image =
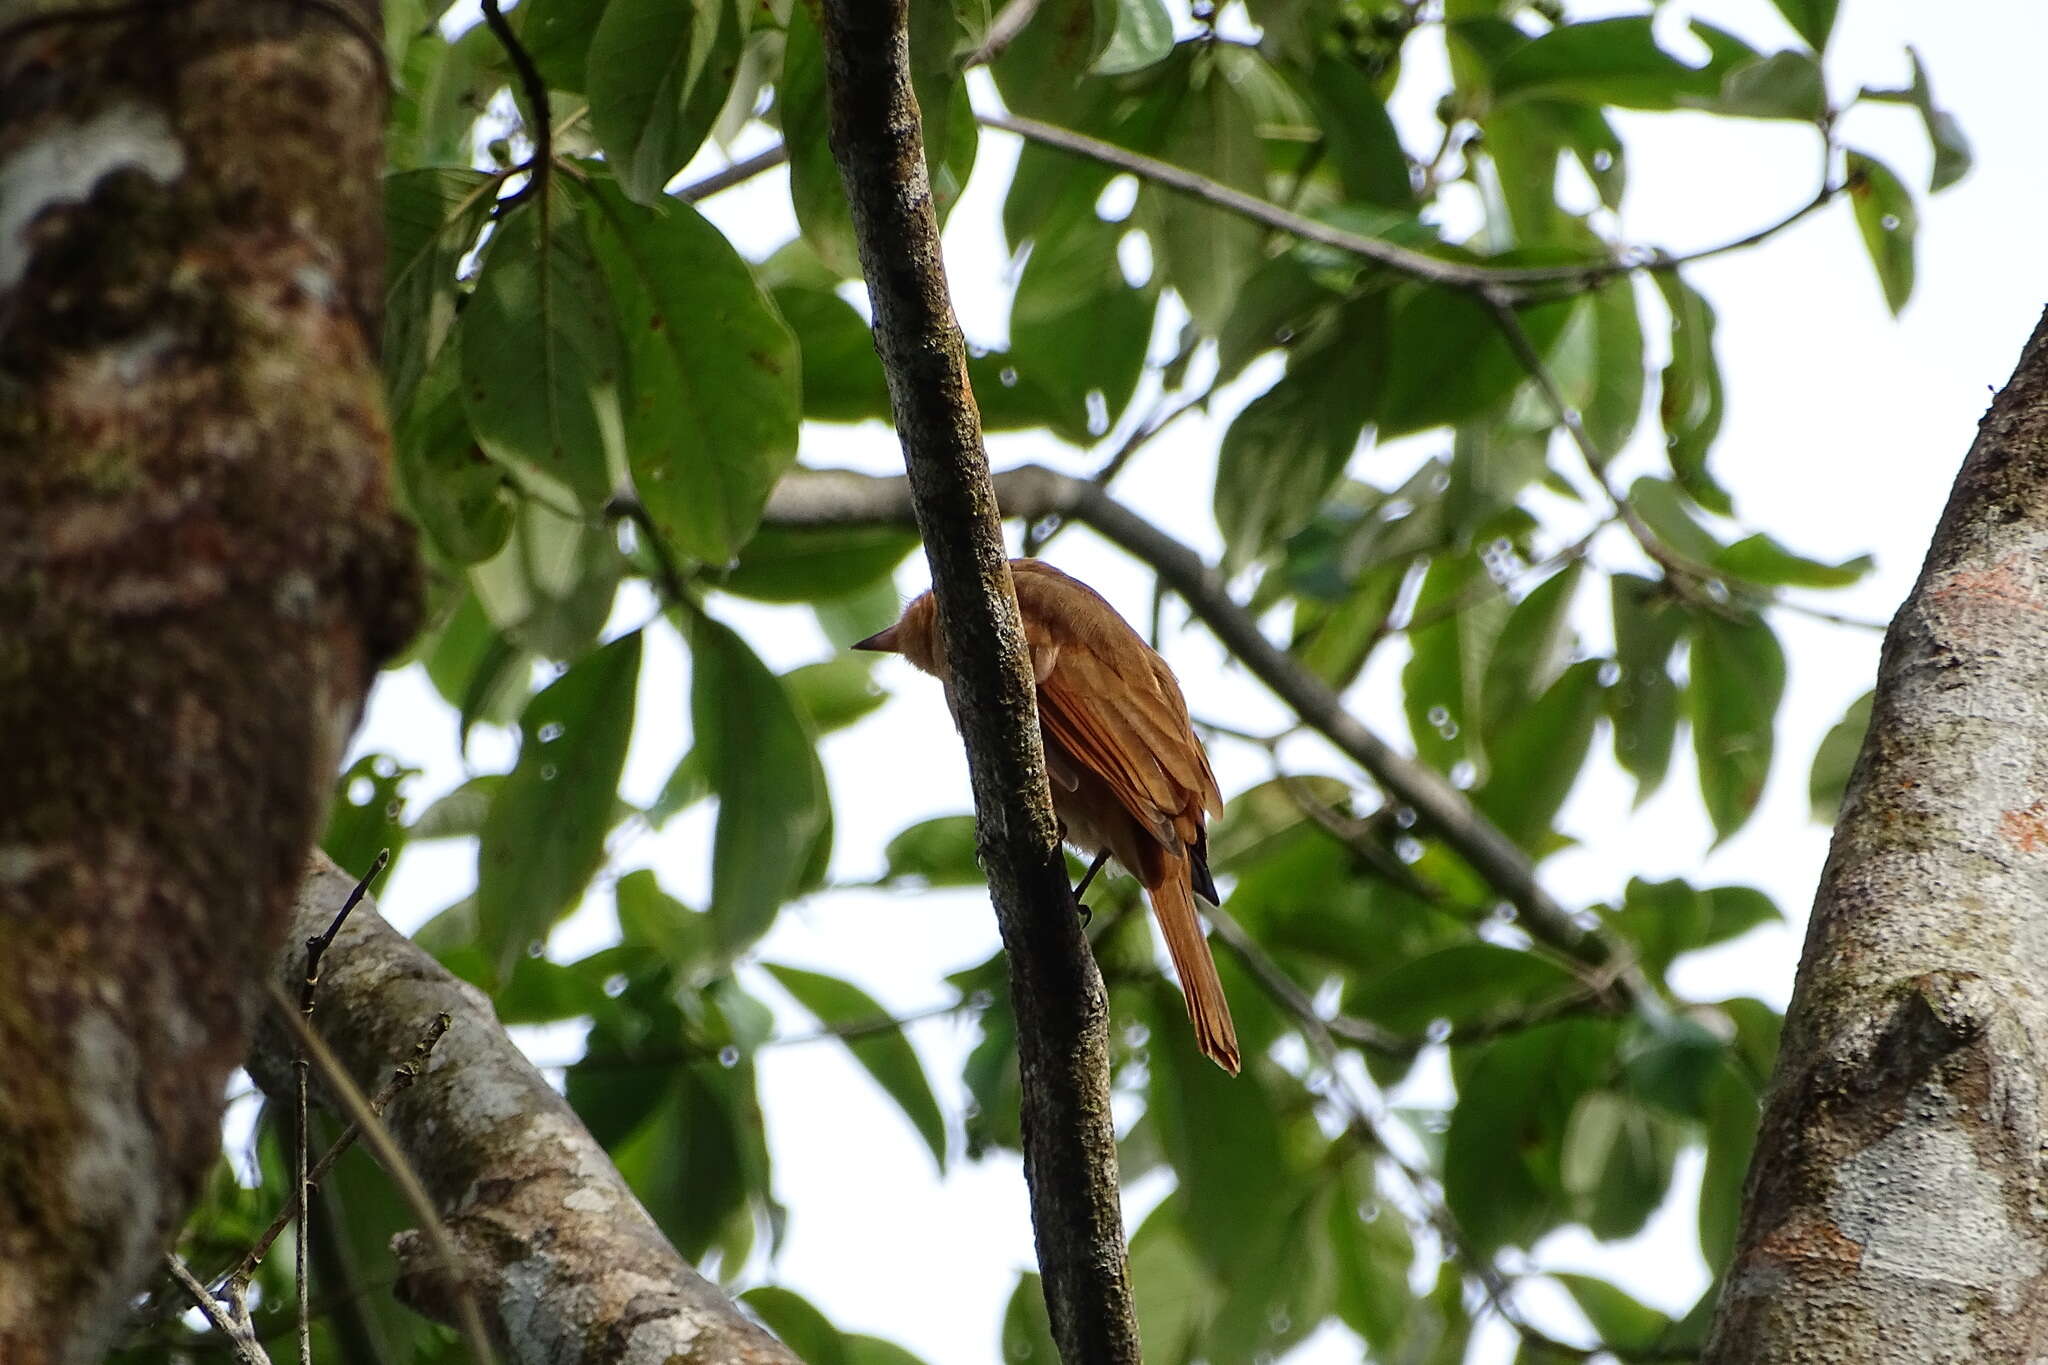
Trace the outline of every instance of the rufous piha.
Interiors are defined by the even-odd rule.
[[[1239,1050],[1228,1006],[1196,911],[1195,896],[1219,903],[1207,860],[1206,817],[1221,812],[1221,794],[1175,677],[1167,664],[1100,595],[1074,578],[1034,558],[1009,561],[1032,665],[1053,805],[1067,842],[1098,861],[1107,853],[1144,885],[1180,981],[1201,1051],[1233,1075],[1240,1070]],[[896,624],[856,644],[853,648],[896,653],[951,687],[933,596],[928,592],[911,601]]]

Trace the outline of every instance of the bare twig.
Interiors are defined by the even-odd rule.
[[[533,143],[533,151],[527,165],[527,183],[500,203],[498,211],[504,213],[529,197],[539,196],[544,204],[547,180],[553,161],[553,134],[551,104],[546,82],[500,10],[498,0],[480,0],[485,24],[506,52],[534,114],[529,130]]]
[[[984,36],[982,44],[962,60],[963,70],[991,63],[998,58],[1024,29],[1039,8],[1039,0],[1008,0],[1007,4],[996,14]]]
[[[266,983],[276,1015],[321,1077],[333,1099],[357,1127],[421,1225],[421,1229],[434,1250],[454,1300],[458,1328],[474,1360],[488,1364],[494,1357],[460,1252],[410,1163],[406,1160],[352,1078],[273,980]]]
[[[228,1308],[208,1290],[175,1252],[166,1252],[165,1257],[166,1268],[188,1295],[213,1328],[230,1346],[241,1365],[272,1365],[270,1358],[258,1341],[244,1306],[239,1298],[227,1300]]]
[[[430,1024],[407,1061],[395,1068],[392,1075],[367,1102],[371,1114],[381,1116],[391,1101],[421,1076],[430,1053],[451,1024],[451,1017],[443,1012]],[[300,1210],[300,1200],[295,1196],[281,1208],[271,1223],[245,1253],[241,1260],[215,1282],[223,1284],[231,1295],[250,1280],[267,1251]],[[307,1174],[306,1188],[316,1188],[336,1163],[362,1135],[361,1125],[351,1121]]]
[[[787,161],[788,151],[785,144],[777,143],[759,152],[735,162],[675,191],[673,196],[685,203],[695,204],[747,181]]]

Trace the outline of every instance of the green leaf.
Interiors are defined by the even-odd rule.
[[[509,17],[517,27],[521,42],[549,89],[583,94],[591,44],[607,7],[587,0],[522,0]]]
[[[1734,54],[1718,53],[1705,67],[1690,67],[1657,46],[1649,17],[1624,17],[1561,25],[1509,52],[1493,71],[1492,86],[1496,101],[1543,97],[1648,110],[1668,110],[1711,103],[1718,94],[1722,77]],[[1702,24],[1693,28],[1707,38]]]
[[[613,491],[606,425],[615,421],[623,362],[618,316],[583,227],[555,179],[544,237],[539,201],[528,202],[502,218],[488,248],[460,330],[463,397],[474,433],[488,453],[522,477],[594,511]]]
[[[809,721],[812,732],[821,736],[851,724],[880,707],[889,696],[873,682],[872,656],[845,655],[801,666],[782,675],[785,688]]]
[[[800,344],[803,416],[812,420],[849,423],[873,419],[889,420],[891,413],[890,397],[870,327],[853,306],[830,289],[789,284],[772,287],[769,297]]]
[[[1383,98],[1367,71],[1361,65],[1320,50],[1303,83],[1317,113],[1326,156],[1335,170],[1346,199],[1403,210],[1413,209],[1415,194],[1409,178],[1409,163]]]
[[[1655,274],[1671,319],[1671,358],[1661,373],[1659,407],[1670,465],[1677,484],[1702,508],[1722,516],[1733,515],[1732,500],[1707,471],[1707,459],[1723,419],[1722,377],[1714,349],[1715,313],[1705,299],[1672,271]]]
[[[984,878],[977,859],[975,819],[970,815],[939,816],[909,827],[891,839],[885,849],[886,882],[908,881],[921,886],[978,885]]]
[[[487,458],[471,432],[451,363],[445,359],[428,378],[411,409],[399,416],[394,433],[394,455],[407,506],[437,553],[459,566],[491,559],[505,546],[515,524],[516,506],[503,468]]]
[[[1761,798],[1772,756],[1774,720],[1785,682],[1785,658],[1773,631],[1760,617],[1751,615],[1737,621],[1707,612],[1694,617],[1691,639],[1689,701],[1702,794],[1719,842],[1745,824]]]
[[[1605,1280],[1582,1274],[1560,1273],[1550,1276],[1564,1287],[1587,1319],[1601,1345],[1622,1356],[1655,1351],[1673,1322],[1669,1316],[1640,1302],[1625,1291]]]
[[[385,123],[387,164],[393,168],[463,166],[471,160],[471,138],[475,124],[504,77],[496,62],[499,44],[480,24],[450,42],[435,24],[424,24],[412,31],[391,73],[394,87],[390,113]]]
[[[1667,1192],[1684,1133],[1675,1121],[1610,1091],[1596,1091],[1581,1097],[1566,1132],[1560,1174],[1564,1188],[1590,1232],[1604,1241],[1628,1237],[1640,1232]]]
[[[386,300],[383,334],[383,363],[391,409],[400,426],[410,417],[414,393],[433,368],[456,324],[459,303],[458,264],[472,247],[494,201],[494,181],[479,171],[440,167],[392,174],[385,178]]]
[[[812,737],[788,693],[737,634],[701,612],[691,612],[685,625],[692,658],[691,716],[695,747],[719,804],[713,847],[711,914],[721,950],[729,956],[744,949],[766,932],[785,899],[797,892],[829,829],[829,798]]]
[[[763,526],[748,540],[736,565],[721,580],[718,586],[737,595],[770,602],[805,602],[842,596],[889,583],[894,570],[919,543],[915,532],[886,526],[804,529]],[[889,594],[892,607],[897,606],[892,589]]]
[[[1485,730],[1490,736],[1555,683],[1569,662],[1576,638],[1570,624],[1570,610],[1578,582],[1583,574],[1583,559],[1574,559],[1533,589],[1509,612],[1486,666],[1483,696]]]
[[[1129,1270],[1135,1311],[1142,1341],[1155,1360],[1178,1361],[1190,1358],[1212,1312],[1219,1288],[1190,1245],[1172,1200],[1155,1207],[1130,1239]]]
[[[722,108],[740,64],[745,22],[729,0],[608,0],[588,47],[587,82],[591,125],[622,188],[633,201],[657,204],[666,185],[691,160]]]
[[[1113,40],[1120,21],[1115,0],[1046,0],[992,66],[1005,106],[1026,116],[1056,119],[1070,126],[1080,126],[1070,117],[1081,100],[1084,81]]]
[[[1175,1194],[1183,1227],[1204,1263],[1224,1276],[1246,1269],[1248,1260],[1288,1210],[1289,1165],[1282,1142],[1280,1108],[1263,1084],[1256,1064],[1232,1078],[1198,1052],[1179,992],[1165,983],[1151,995],[1153,1032],[1148,1117],[1180,1181]]]
[[[1045,1365],[1060,1359],[1057,1347],[1052,1338],[1051,1327],[1045,1304],[1041,1277],[1036,1272],[1024,1272],[1009,1301],[1003,1318],[1001,1338],[1003,1365]]]
[[[1464,291],[1405,283],[1393,289],[1384,385],[1375,415],[1381,440],[1441,425],[1456,425],[1488,417],[1504,406],[1528,376],[1502,338],[1498,323],[1484,304]],[[1575,300],[1518,309],[1520,320],[1538,354],[1547,356],[1573,309]]]
[[[1474,792],[1474,805],[1496,822],[1504,833],[1529,848],[1536,848],[1546,835],[1583,769],[1603,700],[1600,660],[1584,660],[1569,667],[1555,683],[1508,724],[1486,737],[1490,769],[1484,783]]]
[[[1875,90],[1866,88],[1862,93],[1865,99],[1911,104],[1921,115],[1933,152],[1929,191],[1933,193],[1948,188],[1968,174],[1973,161],[1970,144],[1959,123],[1951,113],[1935,104],[1918,50],[1909,46],[1907,50],[1913,73],[1912,85],[1906,90]]]
[[[1450,946],[1403,963],[1355,988],[1345,998],[1346,1011],[1374,1021],[1395,1033],[1419,1035],[1434,1021],[1445,1020],[1455,1027],[1504,1022],[1524,1017],[1582,989],[1573,974],[1547,958],[1479,940]]]
[[[1719,550],[1711,565],[1733,577],[1761,585],[1819,588],[1837,588],[1852,585],[1868,574],[1874,566],[1874,560],[1867,554],[1833,565],[1795,554],[1767,535],[1758,533]]]
[[[1237,292],[1261,260],[1264,229],[1244,216],[1176,199],[1159,205],[1152,236],[1161,277],[1174,288],[1203,332],[1213,336],[1224,326]],[[1237,88],[1218,65],[1195,62],[1193,82],[1167,131],[1162,158],[1213,181],[1255,196],[1264,196],[1265,158],[1251,119]],[[1148,186],[1144,193],[1155,200],[1167,192]]]
[[[791,8],[781,74],[776,91],[776,110],[789,156],[790,193],[799,227],[821,261],[840,278],[857,278],[862,273],[848,203],[828,141],[828,100],[822,43],[808,7],[800,4]]]
[[[1447,773],[1461,761],[1479,768],[1483,761],[1484,720],[1483,683],[1490,654],[1511,609],[1504,594],[1475,556],[1437,557],[1423,578],[1410,618],[1421,625],[1410,629],[1411,656],[1401,675],[1403,700],[1418,756]]]
[[[651,949],[684,981],[691,981],[713,961],[711,928],[706,914],[692,909],[664,891],[650,869],[638,869],[619,878],[614,886],[615,910],[624,943]]]
[[[1381,1194],[1370,1160],[1356,1160],[1346,1165],[1329,1208],[1326,1237],[1333,1256],[1336,1279],[1336,1312],[1340,1319],[1366,1341],[1378,1359],[1392,1356],[1412,1307],[1409,1277],[1415,1258],[1414,1242],[1402,1209]]]
[[[1527,1244],[1566,1214],[1561,1169],[1566,1128],[1581,1097],[1605,1079],[1613,1065],[1618,1026],[1611,1020],[1573,1018],[1536,1026],[1476,1048],[1457,1074],[1459,1096],[1446,1137],[1444,1167],[1445,1198],[1471,1251],[1485,1255],[1505,1244]]]
[[[435,801],[419,814],[408,829],[408,839],[421,841],[479,836],[490,807],[506,779],[501,774],[482,774],[468,780]]]
[[[942,226],[970,177],[978,146],[979,128],[974,119],[961,69],[960,55],[981,46],[962,23],[969,12],[950,0],[912,0],[908,14],[910,68],[913,93],[920,111],[927,176],[939,222]]]
[[[543,1024],[590,1016],[605,1008],[609,998],[603,989],[604,973],[593,974],[591,960],[566,965],[543,958],[521,956],[513,962],[509,976],[493,995],[493,1008],[501,1024],[509,1025]]]
[[[788,1289],[774,1286],[759,1286],[738,1294],[739,1301],[760,1318],[805,1365],[852,1365],[847,1343],[835,1326],[816,1308],[801,1296]]]
[[[1681,1119],[1704,1118],[1706,1090],[1727,1061],[1727,1040],[1691,1014],[1666,1014],[1653,1018],[1640,1017],[1631,1021],[1632,1035],[1623,1052],[1623,1074],[1628,1094]]]
[[[1888,306],[1895,315],[1902,311],[1912,292],[1915,272],[1914,248],[1918,224],[1917,210],[1909,190],[1885,164],[1866,154],[1852,150],[1847,153],[1848,187],[1857,226],[1882,286]]]
[[[469,729],[478,721],[507,725],[516,719],[530,692],[531,657],[511,645],[492,625],[476,595],[465,594],[426,652],[424,662],[429,679],[443,698],[461,711],[461,739],[465,746]]]
[[[587,223],[625,324],[632,376],[623,429],[634,484],[656,527],[674,549],[688,558],[720,565],[731,560],[754,532],[771,489],[795,458],[801,409],[796,342],[756,282],[750,269],[721,233],[686,205],[670,201],[654,212],[630,204],[609,184],[593,181]]]
[[[367,874],[381,850],[389,849],[395,858],[412,832],[404,824],[403,786],[409,779],[420,775],[421,769],[406,767],[386,754],[365,754],[337,778],[326,830],[320,847],[349,875],[359,878]]]
[[[862,1334],[841,1334],[847,1350],[847,1365],[926,1365],[922,1359],[906,1349],[890,1341]]]
[[[604,838],[614,823],[618,782],[632,730],[642,642],[637,630],[588,655],[532,699],[521,719],[522,739],[519,760],[492,804],[479,839],[477,905],[480,938],[502,982],[519,956],[574,906],[604,858]]]
[[[1599,287],[1577,307],[1554,345],[1551,367],[1568,402],[1579,412],[1588,436],[1604,460],[1620,452],[1626,444],[1640,415],[1645,385],[1644,344],[1634,285],[1626,276]]]
[[[1240,411],[1222,438],[1214,495],[1214,513],[1226,540],[1226,568],[1245,567],[1309,523],[1357,448],[1378,390],[1385,339],[1385,312],[1382,300],[1374,296],[1348,304],[1329,331],[1290,353],[1287,373]]]
[[[1617,664],[1622,672],[1607,696],[1609,715],[1614,724],[1616,761],[1637,780],[1638,806],[1663,783],[1674,746],[1679,706],[1678,691],[1666,667],[1685,624],[1685,612],[1656,582],[1629,573],[1610,575]]]
[[[1054,431],[1080,444],[1103,434],[1124,410],[1143,370],[1156,302],[1153,291],[1128,286],[1116,256],[1125,225],[1096,222],[1035,240],[1012,299],[1009,362],[1019,377],[1048,396],[1059,409]]]
[[[751,1069],[745,1062],[729,1070],[712,1063],[694,1063],[679,1067],[669,1064],[653,1080],[643,1068],[624,1068],[613,1078],[657,1098],[648,1115],[621,1140],[605,1143],[618,1168],[679,1254],[697,1262],[745,1206],[751,1191],[744,1140],[739,1130],[743,1112],[751,1105]]]
[[[1809,795],[1814,818],[1819,823],[1832,825],[1836,818],[1857,758],[1861,751],[1869,727],[1875,691],[1869,691],[1851,703],[1842,719],[1827,732],[1816,751],[1809,780]]]
[[[1708,1266],[1717,1276],[1731,1261],[1739,1229],[1743,1182],[1753,1154],[1760,1114],[1756,1093],[1731,1069],[1724,1068],[1710,1090],[1705,1166],[1700,1193],[1698,1218],[1701,1247]]]
[[[900,1028],[889,1027],[845,1038],[845,1045],[880,1087],[898,1105],[931,1152],[941,1173],[945,1170],[947,1146],[946,1124],[917,1055]],[[775,980],[822,1024],[831,1029],[868,1026],[890,1020],[888,1011],[855,985],[835,977],[771,963],[762,964]]]
[[[1698,564],[1709,565],[1718,557],[1723,548],[1718,540],[1695,519],[1672,482],[1644,475],[1631,485],[1627,499],[1641,519],[1664,545]]]
[[[1813,58],[1801,52],[1785,51],[1734,67],[1725,75],[1714,111],[1727,116],[1798,120],[1819,123],[1828,116],[1827,96],[1821,69]]]
[[[541,500],[531,497],[521,503],[509,542],[494,558],[470,567],[469,580],[489,622],[500,630],[511,645],[560,660],[575,659],[588,649],[608,619],[623,563],[608,529],[584,519],[560,516]]]
[[[1839,0],[1772,0],[1780,13],[1816,53],[1822,51],[1827,44],[1836,15]]]
[[[1165,59],[1174,50],[1173,20],[1160,0],[1117,0],[1115,27],[1108,44],[1091,68],[1098,75],[1118,75],[1143,69]]]

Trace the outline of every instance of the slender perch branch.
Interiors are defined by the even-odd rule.
[[[831,143],[847,190],[897,428],[905,449],[908,503],[924,536],[978,812],[979,850],[1008,957],[1017,1018],[1024,1156],[1043,1280],[1054,1337],[1068,1365],[1135,1365],[1140,1357],[1124,1247],[1108,1077],[1106,992],[1073,912],[1042,757],[1034,694],[960,331],[948,295],[908,67],[907,0],[823,0],[820,18],[831,106]]]

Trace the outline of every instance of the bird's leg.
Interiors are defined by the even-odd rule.
[[[1104,865],[1109,855],[1109,851],[1105,849],[1098,853],[1072,893],[1077,912],[1082,918],[1084,926],[1092,920],[1092,911],[1080,900],[1094,878]]]

